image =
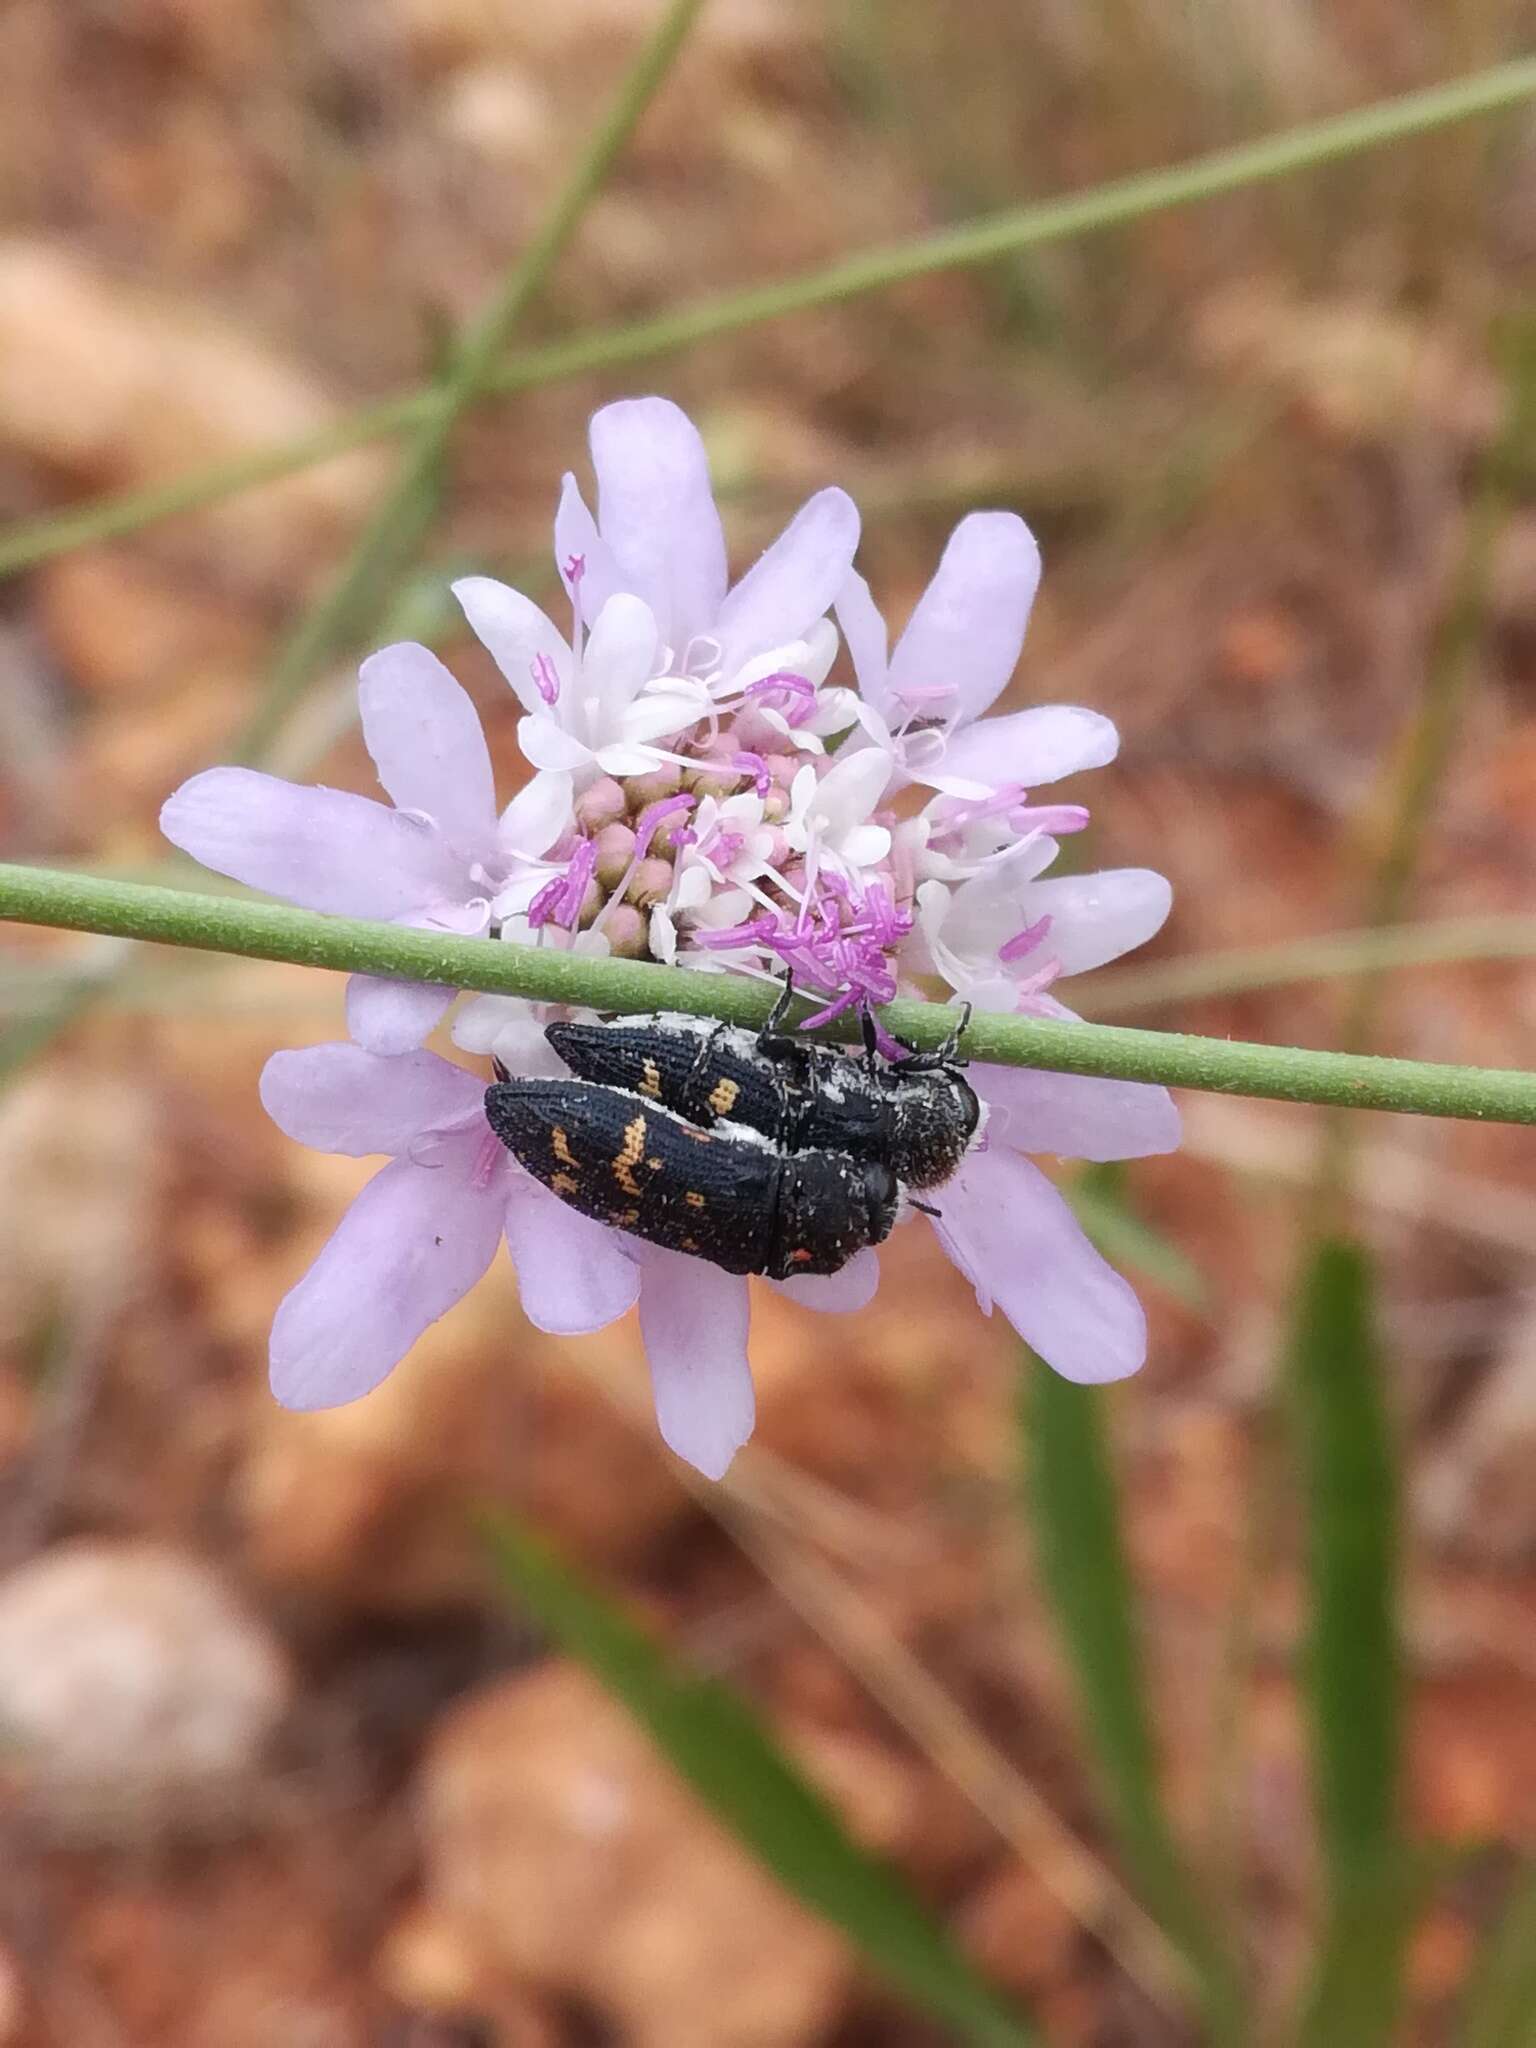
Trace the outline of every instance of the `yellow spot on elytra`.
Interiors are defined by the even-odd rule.
[[[569,1173],[561,1171],[553,1175],[549,1184],[552,1191],[559,1195],[571,1195],[578,1191],[579,1181]]]
[[[611,1165],[615,1179],[626,1194],[639,1197],[642,1191],[634,1178],[633,1169],[644,1156],[647,1123],[645,1116],[637,1116],[625,1127],[623,1146]]]
[[[792,1263],[801,1264],[810,1262],[813,1255],[809,1249],[801,1247],[794,1250],[790,1255]]]
[[[688,1191],[685,1195],[685,1201],[690,1206],[701,1209],[706,1207],[706,1199],[704,1195],[696,1191]]]
[[[681,1239],[679,1248],[686,1252],[692,1253],[698,1250],[697,1240],[690,1236],[686,1236]]]
[[[708,1097],[708,1106],[717,1117],[723,1118],[729,1116],[740,1094],[740,1085],[734,1080],[724,1076],[717,1083]]]
[[[552,1148],[555,1159],[561,1166],[577,1169],[580,1165],[571,1152],[566,1131],[563,1127],[555,1126],[552,1131]]]
[[[659,1099],[661,1092],[661,1077],[659,1068],[654,1058],[646,1057],[643,1063],[643,1076],[640,1083],[639,1092],[653,1099]]]
[[[664,1163],[662,1159],[658,1157],[652,1156],[647,1159],[646,1164],[649,1171],[656,1172],[663,1170]]]

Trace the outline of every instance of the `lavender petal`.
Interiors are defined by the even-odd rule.
[[[1002,1143],[1018,1151],[1103,1162],[1162,1154],[1176,1149],[1180,1140],[1180,1113],[1166,1089],[1152,1085],[976,1063],[967,1072],[971,1084],[990,1108],[986,1142],[993,1148]]]
[[[1099,967],[1142,945],[1162,927],[1171,906],[1171,887],[1165,877],[1146,869],[1123,869],[1045,879],[1031,883],[1024,897],[1025,923],[1047,914],[1052,920],[1047,946],[1067,977]]]
[[[998,1306],[1022,1338],[1062,1376],[1085,1384],[1120,1380],[1140,1368],[1146,1354],[1146,1317],[1132,1289],[1093,1249],[1061,1195],[1039,1171],[1010,1149],[997,1149],[973,1155],[943,1190],[934,1227],[948,1255],[974,1287],[984,1313]]]
[[[866,582],[856,570],[850,569],[834,600],[835,616],[852,661],[861,697],[871,707],[882,714],[887,707],[888,639],[885,623]]]
[[[587,1334],[606,1326],[633,1307],[640,1294],[641,1269],[625,1250],[625,1241],[613,1230],[580,1214],[525,1176],[517,1176],[507,1203],[504,1232],[517,1272],[522,1309],[537,1329],[559,1336]]]
[[[478,713],[467,693],[433,653],[414,643],[399,643],[371,655],[360,667],[359,700],[364,736],[383,786],[398,809],[420,811],[432,818],[455,848],[471,858],[486,854],[497,820],[493,771]]]
[[[590,424],[590,445],[598,482],[598,525],[624,579],[621,586],[644,600],[653,614],[661,640],[681,655],[692,637],[711,632],[726,588],[726,544],[711,488],[707,455],[697,430],[675,403],[656,396],[613,403],[598,410]]]
[[[603,541],[573,474],[565,473],[554,525],[554,545],[557,570],[586,622],[593,618],[611,596],[628,586],[610,547]]]
[[[574,665],[571,650],[557,628],[539,608],[519,592],[489,577],[473,576],[454,582],[452,589],[472,629],[484,645],[527,712],[536,715],[547,708],[546,690],[553,686],[561,695],[570,683]]]
[[[722,1478],[736,1452],[751,1434],[755,1419],[755,1400],[746,1350],[749,1315],[747,1282],[696,1259],[650,1246],[642,1248],[641,1329],[650,1366],[658,1425],[662,1438],[676,1454],[712,1480]]]
[[[451,1005],[458,991],[451,987],[356,975],[349,978],[345,1001],[346,1024],[350,1037],[366,1050],[377,1055],[401,1055],[420,1047]]]
[[[478,1137],[460,1139],[461,1158],[429,1168],[401,1158],[391,1161],[362,1189],[312,1266],[279,1306],[271,1332],[271,1389],[281,1405],[302,1411],[339,1405],[369,1392],[390,1372],[421,1334],[469,1291],[487,1268],[500,1240],[503,1210],[500,1187],[476,1188],[470,1168]]]
[[[844,491],[830,487],[814,495],[725,598],[719,613],[718,637],[721,644],[721,666],[727,674],[737,671],[754,655],[804,636],[842,591],[858,541],[860,524],[856,506]]]
[[[349,792],[300,786],[247,768],[216,767],[189,778],[166,802],[160,814],[161,830],[171,842],[217,873],[313,910],[380,919],[404,918],[435,901],[463,895],[464,871],[440,832],[426,821]]]
[[[337,1042],[275,1053],[267,1062],[260,1080],[260,1097],[267,1114],[289,1138],[315,1149],[358,1157],[407,1152],[422,1135],[473,1125],[483,1114],[484,1084],[477,1075],[421,1049],[388,1058],[351,1043]]]
[[[770,1283],[781,1293],[805,1307],[827,1313],[851,1313],[866,1307],[877,1291],[880,1278],[879,1260],[873,1249],[863,1248],[838,1272],[832,1275],[799,1275]]]
[[[1074,773],[1107,765],[1116,758],[1120,739],[1113,723],[1101,714],[1080,707],[1050,705],[984,719],[951,734],[943,754],[945,774],[968,777],[996,788],[1015,783],[1030,791]]]
[[[1007,684],[1017,663],[1040,574],[1039,550],[1028,528],[1017,515],[1005,512],[976,512],[963,519],[952,534],[934,576],[920,599],[890,659],[889,686],[895,696],[907,688],[922,691],[939,682],[955,685],[956,706],[963,720],[975,719],[985,712]]]

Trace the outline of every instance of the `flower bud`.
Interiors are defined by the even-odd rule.
[[[786,792],[780,787],[771,787],[763,801],[763,817],[769,823],[776,824],[789,814],[790,802]]]
[[[686,773],[685,779],[691,791],[701,797],[712,797],[723,799],[740,791],[748,780],[741,771],[726,761],[704,759]]]
[[[637,839],[632,829],[622,822],[613,822],[604,826],[596,835],[596,877],[608,891],[616,888],[627,873]]]
[[[616,957],[640,959],[648,956],[648,919],[641,911],[626,903],[615,906],[609,913],[604,923],[603,930],[609,941],[611,954]]]
[[[782,869],[791,852],[787,838],[782,831],[776,829],[770,834],[769,847],[766,857],[771,866]]]
[[[631,813],[636,814],[648,805],[675,795],[681,790],[684,780],[683,771],[673,763],[660,763],[652,770],[626,779],[625,792]]]
[[[594,922],[607,898],[607,893],[595,876],[589,882],[583,897],[579,913],[578,924],[581,929],[586,929]]]
[[[626,792],[614,778],[605,776],[588,786],[575,801],[575,817],[579,828],[587,835],[600,834],[604,828],[624,818],[627,810]]]
[[[776,787],[788,791],[801,767],[807,764],[804,755],[777,752],[765,754],[765,766]]]
[[[763,752],[772,747],[783,744],[783,728],[769,721],[755,705],[746,705],[738,713],[735,721],[734,742],[737,747],[756,752]]]
[[[626,890],[626,900],[648,910],[665,901],[669,895],[673,884],[674,870],[671,861],[648,856],[637,865]]]
[[[654,832],[650,841],[650,850],[669,859],[674,859],[679,851],[679,835],[687,832],[690,828],[689,815],[679,814],[663,820]]]

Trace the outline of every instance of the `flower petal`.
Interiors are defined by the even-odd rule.
[[[707,454],[696,428],[676,404],[655,396],[617,402],[599,409],[590,423],[590,446],[598,483],[598,525],[624,580],[621,586],[644,600],[652,612],[661,641],[681,655],[691,637],[712,632],[726,586],[726,552],[723,532],[712,494]]]
[[[455,848],[472,857],[485,854],[494,831],[496,812],[493,770],[478,714],[468,694],[432,652],[414,643],[397,643],[366,658],[359,671],[359,700],[364,737],[384,788],[398,809],[421,811],[433,819]]]
[[[998,1148],[972,1155],[937,1198],[942,1212],[934,1226],[947,1253],[975,1288],[983,1312],[999,1306],[1022,1338],[1064,1377],[1084,1383],[1101,1383],[1127,1377],[1145,1362],[1146,1328],[1144,1313],[1132,1289],[1094,1250],[1056,1188],[1015,1151]]]
[[[260,1080],[260,1098],[269,1116],[288,1137],[314,1149],[358,1157],[408,1151],[421,1136],[472,1123],[483,1114],[484,1083],[478,1076],[430,1052],[419,1050],[388,1058],[351,1043],[337,1042],[277,1052],[268,1059]]]
[[[1002,1143],[1019,1151],[1098,1161],[1129,1159],[1173,1151],[1180,1142],[1180,1114],[1166,1089],[1152,1085],[987,1064],[972,1064],[967,1078],[992,1111],[987,1127],[988,1145]]]
[[[536,859],[546,853],[557,839],[573,824],[573,783],[569,772],[539,772],[509,802],[501,816],[497,836],[503,851]]]
[[[747,1282],[700,1260],[650,1245],[640,1249],[643,1264],[640,1303],[641,1328],[649,1361],[659,1430],[671,1450],[711,1479],[721,1478],[755,1422],[755,1400],[746,1350],[749,1315]]]
[[[842,590],[857,545],[860,525],[857,508],[845,492],[831,487],[814,495],[726,597],[718,612],[722,671],[731,676],[754,654],[805,635]]]
[[[281,1404],[301,1411],[339,1405],[367,1393],[382,1380],[422,1333],[461,1298],[486,1271],[500,1239],[504,1188],[498,1179],[485,1188],[475,1186],[470,1169],[479,1137],[467,1137],[459,1142],[459,1157],[440,1166],[422,1166],[400,1158],[387,1164],[358,1195],[310,1269],[280,1304],[272,1328],[270,1355],[272,1391]]]
[[[1031,884],[1023,899],[1027,914],[1020,922],[1033,922],[1043,914],[1052,916],[1051,930],[1042,950],[1060,961],[1062,973],[1068,976],[1098,967],[1145,943],[1162,927],[1171,906],[1171,887],[1165,877],[1146,869],[1121,869],[1081,875],[1047,878]]]
[[[1120,741],[1114,723],[1097,712],[1073,706],[1039,706],[981,721],[950,735],[942,757],[943,773],[983,782],[993,788],[1016,782],[1029,791],[1080,771],[1104,766],[1115,759]]]
[[[569,1070],[545,1037],[545,1025],[551,1013],[549,1006],[514,997],[483,995],[473,997],[456,1012],[450,1036],[460,1048],[480,1056],[495,1055],[511,1073],[522,1077],[569,1078]]]
[[[853,664],[863,702],[882,713],[887,699],[888,639],[885,623],[864,578],[851,568],[833,602],[836,618]]]
[[[434,825],[351,792],[297,785],[244,767],[216,767],[191,777],[165,802],[160,815],[161,830],[170,841],[209,868],[249,886],[319,911],[385,919],[404,917],[437,900],[455,900],[467,893],[463,867]]]
[[[890,659],[889,688],[894,696],[949,685],[956,693],[955,706],[964,722],[981,716],[1005,687],[1017,663],[1040,574],[1039,550],[1027,526],[1016,514],[996,511],[969,514],[956,528]]]
[[[796,1275],[784,1280],[770,1282],[778,1291],[807,1308],[830,1313],[856,1312],[868,1305],[877,1291],[880,1277],[879,1259],[873,1249],[865,1246],[840,1271],[832,1275]]]
[[[583,1335],[606,1326],[633,1307],[640,1293],[640,1267],[625,1251],[625,1242],[617,1232],[575,1211],[526,1175],[517,1175],[507,1203],[504,1233],[517,1271],[522,1309],[534,1326],[552,1335]]]
[[[658,624],[646,603],[636,596],[622,592],[609,600],[593,623],[583,658],[581,686],[583,704],[596,703],[595,724],[587,735],[595,747],[620,737],[625,715],[653,672],[658,651]]]
[[[583,498],[575,477],[568,472],[564,477],[554,525],[554,548],[557,569],[565,586],[579,605],[581,617],[590,622],[610,596],[627,586],[612,551],[599,536],[596,523]],[[578,587],[573,585],[571,569],[579,563]]]
[[[592,751],[585,743],[565,730],[556,718],[543,713],[523,717],[518,723],[517,734],[519,747],[525,758],[540,773],[570,774],[592,760]]]
[[[561,695],[569,683],[573,667],[571,650],[557,628],[540,609],[518,591],[489,577],[473,576],[456,581],[451,588],[470,625],[527,711],[536,715],[547,704],[539,686],[539,674],[554,676]]]
[[[387,1056],[404,1054],[420,1047],[453,1002],[458,991],[452,987],[354,975],[348,981],[344,1008],[349,1036],[370,1053]]]

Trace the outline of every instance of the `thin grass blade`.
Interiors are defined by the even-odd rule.
[[[1159,1287],[1183,1306],[1198,1312],[1206,1305],[1206,1287],[1198,1268],[1165,1236],[1148,1224],[1132,1205],[1122,1162],[1108,1162],[1084,1167],[1063,1190],[1086,1234],[1111,1264],[1141,1276]]]
[[[747,1703],[718,1680],[693,1675],[598,1589],[571,1570],[537,1534],[499,1512],[483,1522],[499,1579],[565,1651],[586,1666],[649,1734],[668,1760],[744,1847],[797,1899],[844,1932],[880,1976],[953,2032],[955,2040],[985,2048],[1027,2048],[1039,2038],[981,1978],[896,1872],[853,1842],[834,1810],[791,1761]]]
[[[1146,1904],[1185,1959],[1200,1990],[1212,2039],[1240,2041],[1242,1994],[1235,1964],[1175,1838],[1162,1799],[1144,1669],[1138,1643],[1134,1596],[1123,1543],[1118,1496],[1104,1424],[1103,1397],[1099,1390],[1071,1384],[1029,1356],[1021,1379],[1020,1408],[1026,1499],[1043,1584],[1071,1667],[1083,1721],[1120,1843]]]
[[[1406,1935],[1418,1894],[1400,1821],[1403,1676],[1397,1617],[1399,1486],[1396,1455],[1381,1386],[1372,1266],[1362,1246],[1339,1236],[1316,1243],[1304,1267],[1286,1363],[1305,1504],[1308,1619],[1302,1678],[1312,1757],[1313,1793],[1325,1875],[1324,1919],[1317,1961],[1303,2009],[1301,2039],[1367,2048],[1394,2039]]]

